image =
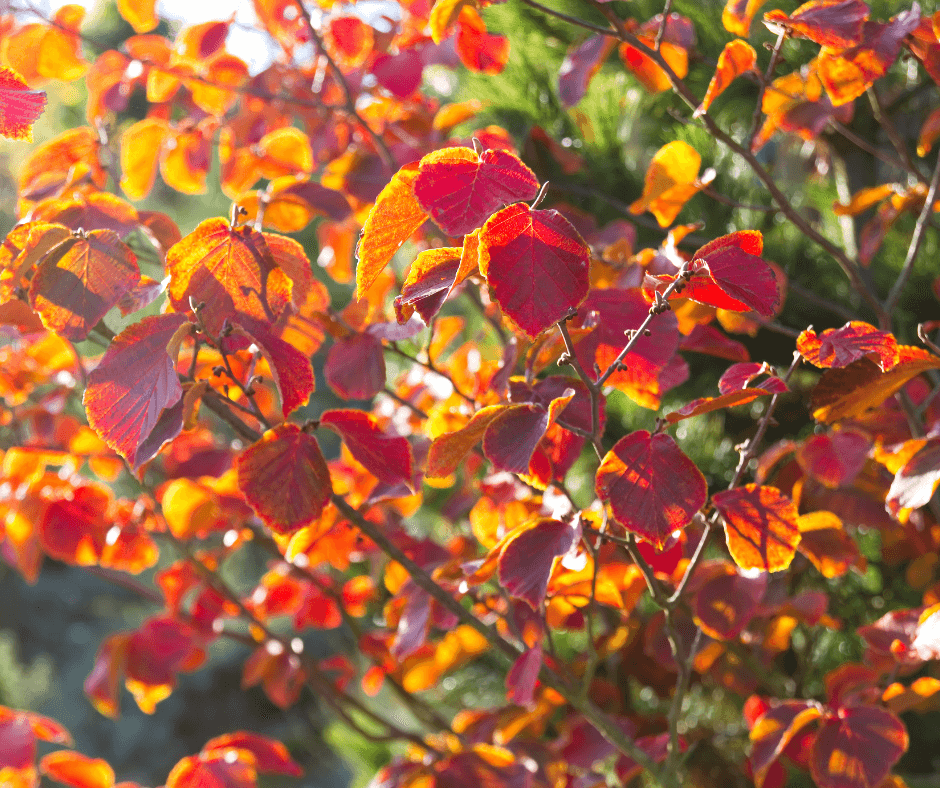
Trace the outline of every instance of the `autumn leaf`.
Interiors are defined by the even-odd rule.
[[[777,26],[785,28],[791,35],[809,39],[823,46],[837,48],[852,47],[860,42],[865,21],[869,14],[869,7],[861,0],[811,0],[798,7],[790,16],[779,10],[768,11],[764,16],[765,24],[772,28]]]
[[[736,39],[726,44],[719,57],[717,66],[702,102],[692,115],[698,117],[707,112],[713,102],[730,84],[736,78],[754,69],[756,61],[756,53],[751,45],[741,39]]]
[[[467,4],[460,10],[457,24],[458,28],[455,43],[455,49],[463,64],[472,71],[493,75],[501,73],[509,58],[509,40],[501,35],[489,33],[483,20],[473,5]]]
[[[596,490],[599,497],[610,506],[614,519],[627,530],[648,541],[661,550],[672,533],[685,527],[707,500],[707,484],[700,470],[679,448],[671,437],[665,434],[652,435],[645,431],[636,431],[617,442],[598,467],[596,478]]]
[[[405,166],[395,174],[376,199],[363,227],[356,251],[357,262],[356,277],[356,297],[361,299],[369,287],[373,284],[395,253],[428,218],[414,193],[414,184],[419,174],[418,163]]]
[[[479,259],[480,272],[486,279],[494,298],[506,316],[528,337],[534,338],[578,307],[587,295],[589,286],[589,250],[577,231],[561,214],[553,210],[533,210],[525,203],[518,203],[500,211],[488,219],[480,234]]]
[[[642,196],[630,205],[630,213],[639,214],[648,210],[653,214],[661,227],[666,227],[674,221],[687,201],[714,178],[714,172],[706,173],[700,181],[698,177],[702,159],[696,150],[683,141],[674,141],[659,149],[653,158],[647,170]]]
[[[101,759],[93,759],[76,752],[68,751],[57,751],[44,756],[40,762],[40,771],[48,777],[60,783],[77,788],[112,788],[115,778],[114,771],[108,763]]]
[[[479,157],[473,149],[457,147],[441,149],[425,156],[419,163],[419,172],[413,184],[414,193],[423,210],[450,236],[462,236],[482,226],[495,211],[511,203],[535,199],[540,185],[534,175],[514,154],[499,150],[486,150]]]
[[[732,557],[740,568],[747,570],[755,569],[767,572],[776,572],[785,569],[790,565],[800,541],[800,534],[797,522],[798,514],[792,501],[775,488],[753,484],[718,493],[713,496],[712,501],[724,521],[727,544]]]
[[[616,45],[616,38],[604,35],[595,35],[586,39],[583,43],[569,51],[563,62],[559,73],[558,84],[559,99],[567,109],[578,104],[585,94],[592,79],[600,69]]]
[[[286,747],[279,741],[253,732],[238,731],[213,738],[204,745],[201,752],[205,754],[235,750],[245,751],[253,755],[255,768],[261,773],[286,775],[296,777],[302,776],[303,770],[291,757]]]
[[[813,741],[810,757],[810,771],[815,782],[822,788],[863,788],[880,785],[908,746],[908,735],[903,723],[893,714],[885,709],[872,706],[842,706],[837,715],[826,716]]]
[[[767,0],[726,0],[722,15],[722,23],[726,30],[734,35],[746,37],[749,33],[751,23],[755,15]]]
[[[180,312],[190,312],[190,299],[206,305],[200,312],[200,318],[212,334],[218,335],[226,320],[235,321],[242,315],[259,322],[272,324],[291,300],[291,281],[275,262],[262,234],[246,225],[234,229],[223,218],[207,219],[167,252],[167,267],[170,277],[168,292],[174,309]]]
[[[318,519],[332,494],[330,475],[316,438],[303,431],[295,424],[285,423],[265,433],[259,441],[252,445],[238,458],[237,465],[239,488],[253,509],[269,527],[281,533],[291,533]]]
[[[899,360],[897,341],[891,334],[879,330],[867,323],[860,321],[851,321],[837,329],[828,329],[817,335],[813,329],[804,330],[797,339],[797,349],[808,362],[818,367],[829,368],[841,368],[868,356],[872,357],[883,372],[891,369]]]
[[[534,609],[539,609],[545,598],[552,569],[555,559],[566,554],[572,547],[580,534],[572,525],[556,520],[543,520],[532,527],[523,529],[516,537],[509,540],[502,549],[498,561],[499,583],[514,597],[524,600]]]
[[[134,253],[111,230],[93,230],[88,233],[80,233],[59,243],[43,257],[31,282],[30,289],[30,302],[48,328],[66,338],[76,341],[84,340],[102,318],[141,277]]]
[[[44,91],[30,89],[25,80],[13,69],[6,67],[0,67],[0,135],[17,140],[32,141],[32,125],[44,111],[46,103],[46,95]]]
[[[391,486],[402,484],[411,487],[414,482],[414,458],[410,443],[403,437],[389,434],[382,430],[375,418],[364,411],[350,410],[331,410],[323,413],[320,419],[320,424],[329,428],[339,434],[352,456],[380,481]]]
[[[183,315],[168,314],[148,317],[124,330],[114,340],[97,367],[89,374],[84,403],[89,423],[111,448],[133,464],[139,446],[149,435],[157,423],[162,410],[176,403],[183,394],[175,368],[175,359],[170,350],[171,342],[187,321]]]
[[[792,740],[810,724],[820,718],[822,710],[817,703],[797,700],[781,701],[770,708],[754,722],[750,732],[750,739],[752,743],[751,762],[756,788],[762,788],[772,767]]]

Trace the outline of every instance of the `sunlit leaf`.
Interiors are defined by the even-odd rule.
[[[750,732],[752,747],[750,758],[756,787],[762,788],[771,768],[789,744],[807,725],[820,718],[821,710],[818,705],[811,702],[791,700],[781,702],[771,707],[756,720]]]
[[[665,434],[652,435],[645,431],[637,431],[620,440],[604,458],[597,471],[596,492],[610,507],[615,520],[626,529],[662,549],[670,535],[688,524],[707,500],[707,484],[700,470],[679,448],[671,437]]]
[[[509,40],[501,35],[489,33],[482,18],[473,6],[468,4],[461,9],[458,18],[458,29],[455,41],[455,50],[465,66],[472,71],[493,75],[501,73],[509,58]]]
[[[82,233],[57,245],[43,258],[32,280],[30,288],[30,302],[48,328],[66,338],[78,341],[84,340],[98,322],[141,277],[134,253],[111,230],[94,230],[86,234]]]
[[[886,503],[890,511],[896,512],[902,509],[916,509],[929,503],[940,482],[940,438],[931,440],[898,471],[887,494]]]
[[[364,224],[356,251],[357,260],[356,279],[356,296],[361,299],[369,287],[373,284],[395,253],[428,218],[414,194],[414,184],[420,172],[416,163],[404,167],[396,173],[378,196]]]
[[[239,487],[252,507],[267,525],[281,533],[291,533],[319,518],[332,493],[330,475],[316,438],[302,430],[295,424],[285,423],[265,433],[259,441],[252,445],[238,458],[237,465]]]
[[[745,36],[749,34],[751,22],[758,11],[767,0],[726,0],[722,15],[722,22],[725,29],[732,34],[739,36]]]
[[[534,609],[539,609],[546,596],[550,576],[555,559],[566,554],[575,543],[575,539],[579,536],[578,531],[569,524],[556,520],[542,520],[533,527],[524,529],[516,537],[509,540],[503,548],[498,561],[499,582],[514,597],[524,600]]]
[[[44,756],[40,762],[40,770],[48,777],[60,783],[77,788],[112,788],[115,778],[114,771],[108,763],[101,759],[93,759],[79,753],[70,751],[57,751]]]
[[[791,35],[809,39],[820,45],[835,48],[844,48],[856,45],[861,40],[864,24],[869,14],[869,7],[861,0],[811,0],[798,7],[790,16],[779,10],[767,12],[764,18],[768,26],[781,26],[788,30]]]
[[[659,149],[651,161],[646,173],[642,196],[631,204],[630,213],[639,214],[648,210],[655,216],[660,226],[665,227],[673,222],[687,201],[699,191],[705,184],[698,179],[701,157],[695,149],[683,141],[674,141]]]
[[[692,115],[696,118],[709,110],[712,103],[730,84],[736,78],[754,69],[756,61],[756,53],[752,46],[741,39],[736,39],[726,44],[719,57],[715,73],[710,82],[702,102]]]
[[[175,404],[183,394],[175,368],[175,361],[168,349],[179,329],[187,323],[185,317],[179,313],[147,317],[121,332],[112,343],[99,364],[89,375],[84,401],[89,423],[108,445],[133,464],[139,446],[155,427],[163,409]]]
[[[767,575],[761,575],[755,578],[747,577],[737,573],[723,573],[703,583],[695,597],[695,621],[709,637],[724,640],[737,639],[757,611],[767,587]]]
[[[828,329],[817,335],[813,329],[804,330],[797,339],[797,349],[806,360],[817,367],[832,368],[841,368],[868,356],[872,357],[883,372],[891,369],[899,360],[897,341],[891,334],[881,331],[862,321],[852,321],[837,329]]]
[[[753,484],[714,494],[712,501],[724,520],[728,549],[738,566],[746,570],[756,569],[769,572],[781,571],[790,565],[800,541],[800,534],[797,523],[798,516],[796,508],[792,501],[775,488]]]
[[[14,139],[32,142],[32,125],[44,111],[46,103],[46,95],[44,91],[32,90],[18,73],[10,68],[0,66],[0,135]]]
[[[413,483],[414,473],[414,459],[410,443],[403,437],[389,434],[382,430],[374,417],[364,411],[350,410],[331,410],[323,413],[319,423],[337,432],[354,458],[383,483],[391,485],[403,484],[410,487]]]
[[[820,788],[866,788],[879,785],[908,747],[908,734],[903,724],[892,712],[873,706],[851,706],[840,708],[838,716],[825,717],[813,741],[810,763],[811,776]]]
[[[576,309],[587,296],[589,285],[589,250],[577,231],[561,214],[553,210],[533,210],[525,203],[518,203],[496,213],[485,224],[480,235],[479,260],[480,271],[486,278],[492,294],[506,316],[528,337],[533,338]]]
[[[515,155],[499,150],[486,150],[479,157],[471,148],[443,148],[426,156],[419,162],[419,173],[413,184],[414,193],[421,206],[441,228],[449,236],[461,236],[482,226],[495,211],[514,202],[534,199],[540,186],[533,173]]]
[[[279,741],[256,733],[240,731],[216,737],[207,742],[201,750],[204,755],[215,751],[224,752],[232,749],[250,752],[254,759],[254,765],[258,772],[280,774],[297,777],[302,776],[303,770],[291,757],[286,747]]]

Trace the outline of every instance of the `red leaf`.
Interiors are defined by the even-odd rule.
[[[506,676],[507,701],[523,707],[531,707],[534,702],[534,693],[542,663],[543,655],[542,645],[538,643],[534,646],[526,650],[519,656]]]
[[[840,328],[824,330],[819,336],[813,329],[804,330],[797,339],[797,349],[808,362],[818,367],[831,368],[841,368],[870,355],[882,371],[887,371],[899,362],[899,354],[897,342],[891,334],[881,331],[862,321],[850,321]]]
[[[268,526],[282,533],[291,533],[319,518],[332,495],[330,475],[316,438],[303,431],[295,424],[285,423],[265,433],[259,441],[253,444],[238,458],[237,465],[239,488],[252,508]]]
[[[214,738],[207,742],[202,750],[202,754],[208,754],[217,751],[222,752],[232,749],[250,752],[254,758],[255,769],[262,773],[284,774],[297,777],[302,776],[303,770],[290,756],[286,747],[279,741],[255,733],[239,731]]]
[[[702,585],[695,597],[695,621],[707,636],[721,640],[736,640],[757,611],[767,587],[767,574],[762,574],[755,578],[746,577],[737,573],[718,575]]]
[[[183,394],[168,346],[186,321],[185,316],[176,313],[148,317],[124,330],[114,340],[97,367],[89,375],[84,401],[89,423],[111,448],[133,463],[139,446],[155,427],[163,409],[175,404]]]
[[[528,473],[531,460],[539,443],[549,426],[556,420],[557,416],[570,402],[574,394],[572,390],[555,399],[548,408],[539,405],[529,404],[512,405],[506,408],[491,421],[486,428],[483,443],[484,454],[500,469],[520,474]]]
[[[232,758],[229,753],[234,751],[214,752],[184,758],[174,766],[166,780],[166,788],[255,788],[257,777],[253,759]]]
[[[56,246],[42,259],[31,282],[29,294],[31,305],[40,315],[46,327],[64,337],[76,341],[84,340],[95,325],[140,279],[140,272],[134,254],[112,230],[94,230],[67,239]]]
[[[39,527],[42,547],[50,557],[75,565],[90,566],[97,564],[104,548],[107,533],[112,524],[107,518],[107,511],[111,497],[101,488],[87,485],[75,489],[71,498],[52,502],[46,509]]]
[[[382,342],[378,337],[369,333],[361,333],[337,340],[330,349],[323,370],[328,384],[342,399],[370,399],[385,387],[386,373]]]
[[[625,332],[637,329],[649,314],[649,306],[638,289],[608,289],[592,291],[579,311],[578,326],[595,329],[575,343],[576,355],[589,376],[598,377],[593,371],[596,363],[602,373],[615,360],[627,342]],[[658,408],[661,396],[672,385],[667,377],[680,340],[678,322],[674,313],[669,312],[658,316],[649,326],[650,336],[642,336],[632,346],[630,352],[622,359],[624,367],[611,375],[607,380],[640,405],[649,408]]]
[[[815,478],[828,488],[835,488],[850,485],[866,463],[872,445],[869,438],[859,431],[847,429],[810,436],[797,452],[796,457],[804,472]]]
[[[312,366],[309,357],[287,342],[269,331],[264,323],[240,316],[240,324],[235,328],[256,344],[271,370],[278,393],[281,400],[282,412],[285,417],[298,408],[306,404],[315,389],[315,381]]]
[[[430,325],[432,319],[438,312],[456,283],[461,270],[462,250],[454,246],[427,250],[420,253],[410,269],[400,295],[395,300],[396,319],[404,325],[416,310],[426,325]]]
[[[778,10],[771,11],[765,14],[765,24],[783,26],[795,36],[809,39],[823,46],[834,48],[845,48],[860,43],[865,20],[869,17],[869,7],[861,0],[811,0],[798,8],[789,16]]]
[[[714,494],[712,501],[724,520],[728,549],[738,566],[745,570],[754,569],[771,572],[781,571],[789,566],[800,540],[800,534],[797,523],[798,513],[792,501],[775,488],[750,484],[742,487]]]
[[[77,788],[112,788],[115,778],[114,771],[108,763],[101,759],[93,759],[76,752],[66,751],[57,751],[44,756],[40,763],[40,771],[55,781]]]
[[[893,714],[885,709],[871,706],[840,707],[837,713],[825,719],[814,739],[810,759],[810,768],[813,779],[820,788],[868,788],[879,785],[908,747],[908,736],[903,723]]]
[[[762,237],[758,231],[741,231],[718,238],[697,251],[693,259],[693,266],[699,261],[698,271],[704,269],[712,281],[724,294],[745,307],[744,309],[704,300],[693,294],[694,288],[683,294],[692,299],[735,311],[753,310],[765,317],[773,316],[780,302],[780,295],[776,276],[770,266],[758,256],[762,249]]]
[[[96,656],[94,665],[84,684],[84,691],[97,711],[103,715],[113,719],[119,715],[119,706],[120,686],[123,675],[131,633],[123,632],[111,636],[103,641]]]
[[[838,528],[823,528],[802,533],[799,551],[808,558],[822,575],[828,579],[840,577],[853,567],[857,567],[860,571],[864,571],[866,565],[853,538],[845,530]]]
[[[324,412],[320,419],[321,425],[331,428],[340,435],[353,457],[382,482],[389,485],[404,484],[410,487],[414,484],[414,462],[411,446],[405,437],[386,434],[371,415],[363,411],[353,410],[333,410]]]
[[[533,210],[522,202],[499,211],[487,221],[480,234],[479,261],[480,271],[486,278],[493,296],[505,315],[528,337],[534,338],[578,307],[587,295],[589,286],[589,249],[572,225],[555,210]]]
[[[621,439],[605,457],[598,469],[596,479],[596,493],[610,506],[615,520],[629,531],[662,549],[671,534],[689,523],[707,499],[707,482],[699,469],[679,448],[671,437],[665,434],[650,435],[647,431],[638,431]]]
[[[500,74],[508,61],[509,53],[509,40],[503,36],[488,33],[486,26],[476,9],[468,5],[461,10],[458,22],[458,31],[455,41],[455,49],[463,64],[470,70],[493,75]]]
[[[616,40],[613,36],[595,35],[590,37],[566,55],[559,72],[558,93],[564,107],[570,108],[578,104],[585,94],[592,78],[597,73],[616,45]]]
[[[507,205],[521,201],[534,199],[538,193],[539,185],[535,175],[517,156],[502,150],[486,150],[478,157],[475,151],[468,148],[457,147],[439,150],[425,156],[419,164],[419,173],[414,184],[414,192],[421,206],[441,228],[449,236],[461,236],[481,227],[494,212]]]
[[[499,583],[514,597],[525,601],[534,609],[539,609],[546,596],[548,584],[555,559],[566,554],[580,537],[579,530],[566,523],[550,519],[541,521],[533,527],[524,529],[504,546],[498,560]]]
[[[816,703],[804,701],[792,700],[780,702],[769,709],[756,720],[750,732],[752,750],[750,758],[756,788],[762,788],[769,771],[792,739],[809,724],[821,716],[821,710]]]
[[[0,135],[17,140],[32,141],[32,125],[44,111],[46,103],[46,95],[44,91],[32,90],[15,70],[3,66],[0,70]]]
[[[384,54],[379,56],[372,65],[371,72],[375,77],[378,84],[400,99],[405,99],[412,95],[421,85],[424,64],[420,54],[415,48],[402,50],[396,55]]]
[[[21,716],[14,716],[10,711],[10,716],[0,719],[0,762],[6,767],[17,769],[33,768],[36,753],[35,736],[27,719]]]
[[[786,384],[776,376],[774,369],[765,364],[751,362],[735,364],[728,368],[719,380],[718,389],[723,394],[727,394],[754,386],[773,393],[783,392],[787,390]]]
[[[916,509],[929,503],[940,482],[940,439],[935,438],[928,441],[925,446],[912,457],[896,474],[889,490],[886,501],[889,511],[896,513],[902,509]]]

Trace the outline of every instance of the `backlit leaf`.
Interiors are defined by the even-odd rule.
[[[0,67],[0,135],[19,140],[32,141],[32,126],[45,109],[46,95],[44,91],[30,89],[23,78],[11,68]]]
[[[285,417],[298,408],[306,405],[315,388],[315,380],[310,358],[292,345],[268,330],[265,324],[242,317],[236,329],[245,335],[256,345],[267,362],[273,376],[282,405],[282,413]]]
[[[940,359],[925,350],[909,346],[898,346],[899,362],[884,373],[877,364],[867,357],[854,362],[841,369],[833,369],[826,372],[814,390],[812,397],[813,417],[819,422],[830,423],[859,415],[882,404],[885,400],[922,372],[933,369],[940,369]]]
[[[230,750],[225,752],[212,752],[184,758],[173,767],[166,780],[166,788],[256,788],[257,776],[253,757],[237,757],[238,750]]]
[[[83,341],[98,322],[141,277],[134,253],[111,230],[94,230],[59,244],[43,258],[32,280],[30,288],[30,302],[42,319],[46,327],[62,336],[75,341]]]
[[[76,752],[66,751],[57,751],[44,756],[40,762],[40,771],[53,780],[77,788],[112,788],[115,778],[114,771],[108,763],[101,759],[93,759]]]
[[[291,299],[291,280],[276,264],[261,233],[246,225],[233,229],[223,218],[204,220],[196,229],[167,252],[167,269],[170,275],[169,294],[172,305],[178,312],[189,312],[189,298],[206,304],[200,315],[209,331],[218,335],[226,319],[235,320],[241,315],[263,323],[273,323]]]
[[[722,15],[722,23],[726,30],[734,35],[746,37],[749,33],[751,23],[755,15],[767,0],[726,0]]]
[[[416,310],[426,324],[430,325],[431,320],[438,312],[457,281],[463,255],[461,248],[444,247],[422,251],[413,263],[403,284],[401,295],[395,298],[396,317],[400,323],[405,323]]]
[[[661,549],[673,532],[686,526],[707,500],[707,484],[700,470],[679,448],[671,437],[665,434],[652,435],[645,431],[636,431],[620,440],[604,458],[597,471],[596,492],[610,506],[614,519],[626,529]]]
[[[871,706],[851,706],[840,708],[838,714],[825,718],[813,741],[810,759],[810,771],[815,782],[822,788],[867,788],[879,785],[908,747],[908,735],[903,723],[892,713],[882,708]]]
[[[750,759],[756,788],[762,788],[771,768],[790,743],[807,725],[820,718],[821,710],[817,703],[795,700],[781,701],[770,708],[756,720],[750,732],[752,747]]]
[[[765,14],[765,23],[785,27],[791,35],[809,39],[823,46],[838,48],[844,48],[856,45],[861,40],[864,24],[869,14],[869,7],[861,0],[811,0],[798,7],[790,16],[776,9]]]
[[[154,428],[163,409],[175,404],[183,394],[175,368],[175,360],[167,350],[171,341],[187,320],[182,314],[168,314],[148,317],[124,330],[114,340],[99,364],[89,375],[84,401],[89,423],[111,448],[133,464],[138,447]]]
[[[136,33],[140,34],[149,32],[155,28],[159,21],[155,8],[157,0],[117,0],[117,9],[119,13],[133,28]]]
[[[414,182],[414,193],[421,206],[441,228],[449,236],[461,236],[482,226],[495,211],[511,203],[534,199],[540,186],[535,176],[517,156],[502,150],[486,150],[478,157],[473,149],[457,147],[441,149],[425,156],[419,163],[419,173]]]
[[[549,427],[574,396],[573,390],[550,402],[548,409],[540,405],[528,404],[513,405],[506,408],[488,424],[483,440],[483,449],[485,456],[493,462],[495,466],[503,470],[525,475],[529,472],[530,464],[539,442]]]
[[[801,521],[801,539],[798,550],[807,557],[824,577],[829,579],[843,576],[853,566],[863,571],[865,567],[865,560],[861,555],[853,537],[842,528],[823,528],[806,531],[802,530]]]
[[[316,438],[303,431],[296,424],[286,423],[266,432],[259,441],[250,446],[237,460],[238,484],[246,499],[265,524],[280,533],[291,533],[318,519],[332,494],[330,475]]]
[[[472,5],[466,5],[461,9],[458,19],[458,30],[454,45],[456,52],[465,66],[472,71],[493,75],[501,73],[509,58],[509,40],[501,35],[489,33],[482,18]]]
[[[486,407],[475,413],[468,423],[462,429],[435,438],[428,453],[428,466],[426,476],[433,479],[445,478],[456,471],[463,459],[482,438],[486,430],[495,418],[505,411],[508,406],[494,405]]]
[[[590,81],[599,70],[616,45],[616,40],[613,36],[593,35],[567,54],[560,69],[558,83],[558,91],[562,104],[569,109],[579,103],[587,91]]]
[[[77,488],[71,498],[55,501],[48,506],[39,525],[40,539],[44,550],[51,558],[79,566],[92,566],[98,563],[104,548],[106,535],[111,526],[107,519],[107,509],[111,499],[103,488],[88,485]]]
[[[161,146],[168,132],[168,127],[165,121],[154,118],[144,118],[127,129],[121,137],[120,155],[121,173],[121,187],[126,195],[133,200],[140,200],[149,193],[155,180]]]
[[[518,203],[495,213],[485,224],[480,235],[479,259],[480,271],[486,277],[491,293],[505,315],[528,337],[533,338],[566,316],[570,310],[578,307],[587,295],[589,284],[589,249],[575,229],[561,214],[553,210],[531,210],[527,204]]]
[[[850,321],[840,328],[828,329],[817,335],[813,329],[804,330],[797,339],[797,349],[808,362],[818,367],[831,368],[839,368],[844,367],[867,356],[871,355],[883,372],[891,369],[899,360],[897,341],[891,334],[881,331],[862,321]]]
[[[279,741],[255,733],[240,731],[216,737],[207,742],[202,749],[202,753],[207,754],[216,751],[223,752],[231,749],[247,751],[254,757],[254,765],[258,772],[280,774],[297,777],[302,776],[303,770],[291,757],[286,747]]]
[[[644,88],[651,93],[659,93],[670,89],[672,85],[667,74],[655,61],[642,51],[625,42],[619,47],[619,55],[626,68],[630,70]],[[686,48],[664,39],[659,46],[660,54],[678,78],[683,79],[688,74],[688,52]],[[638,40],[652,50],[656,40],[648,35],[641,35]]]
[[[866,463],[872,444],[867,436],[857,430],[845,429],[810,436],[797,451],[796,458],[806,474],[813,477],[830,489],[850,485]]]
[[[702,102],[692,115],[697,117],[707,112],[713,102],[730,84],[734,79],[754,69],[756,61],[756,53],[752,46],[742,39],[736,39],[726,44],[719,57],[715,73],[710,82]]]
[[[769,572],[781,571],[790,565],[800,540],[800,534],[797,523],[798,516],[796,508],[792,501],[775,488],[753,484],[714,494],[712,501],[724,520],[726,539],[729,551],[738,566],[746,570],[756,569]]]
[[[418,163],[407,165],[396,173],[378,196],[364,224],[357,248],[356,297],[362,299],[367,290],[378,277],[395,253],[428,218],[414,194],[414,184],[419,174]]]
[[[714,397],[698,398],[679,409],[666,414],[665,418],[670,423],[676,423],[685,419],[722,409],[747,404],[761,396],[766,396],[772,393],[762,388],[747,388]]]
[[[423,73],[424,62],[419,52],[412,47],[401,51],[397,54],[393,55],[386,53],[378,56],[372,64],[371,71],[379,85],[399,99],[406,99],[415,93],[421,85]]]
[[[549,579],[555,559],[566,554],[572,547],[579,535],[577,529],[566,523],[556,520],[542,520],[533,527],[524,529],[504,546],[498,560],[499,582],[513,597],[524,600],[534,609],[539,609],[546,596]]]
[[[705,184],[698,180],[701,158],[696,150],[683,141],[674,141],[659,149],[651,161],[646,173],[643,194],[630,205],[630,213],[639,214],[648,210],[655,216],[660,226],[665,227],[673,222],[687,201],[699,191]]]
[[[916,509],[929,503],[940,482],[940,439],[935,438],[928,441],[925,446],[912,457],[896,474],[887,495],[886,504],[891,512],[896,512],[902,509]]]
[[[363,411],[353,410],[331,410],[323,413],[319,423],[337,432],[354,458],[382,482],[389,485],[403,484],[410,487],[413,483],[414,473],[414,460],[411,446],[405,437],[389,434],[382,430],[373,416]]]

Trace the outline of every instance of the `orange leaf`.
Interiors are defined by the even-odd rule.
[[[767,0],[727,0],[722,15],[722,23],[727,31],[738,36],[747,36],[754,16]]]
[[[120,158],[122,176],[120,185],[129,198],[136,200],[142,199],[148,194],[154,183],[161,146],[168,132],[168,127],[165,121],[154,118],[146,118],[130,126],[121,137]]]
[[[713,496],[713,502],[724,520],[728,549],[737,565],[746,570],[755,569],[772,572],[781,571],[789,566],[794,556],[801,537],[797,522],[798,516],[796,508],[792,501],[775,488],[753,484],[722,492]]]
[[[761,388],[746,388],[731,392],[713,398],[709,397],[696,399],[692,401],[685,406],[675,411],[668,413],[665,418],[670,423],[675,423],[688,418],[730,407],[734,407],[752,402],[756,398],[771,394],[771,392]]]
[[[710,82],[704,98],[700,106],[693,112],[693,117],[698,117],[708,111],[712,103],[730,84],[733,80],[754,68],[756,61],[756,53],[752,46],[742,39],[736,39],[726,44],[719,57],[715,73]]]
[[[665,71],[643,52],[626,43],[620,45],[619,53],[622,61],[648,92],[657,93],[671,89],[671,83]],[[672,70],[680,79],[688,74],[688,52],[684,47],[664,40],[660,45],[660,53]],[[647,36],[640,36],[639,40],[649,48],[654,48],[655,40]]]
[[[66,751],[57,751],[44,756],[40,762],[40,770],[47,776],[61,783],[78,788],[111,788],[114,784],[115,775],[113,770],[107,762],[101,759],[93,759],[76,752]]]
[[[878,406],[916,376],[928,370],[940,368],[940,358],[922,349],[909,346],[898,346],[899,362],[886,372],[882,372],[878,364],[867,357],[854,362],[843,368],[830,370],[825,373],[813,392],[812,399],[813,417],[818,421],[827,424],[856,416]]]
[[[206,179],[210,166],[211,144],[211,133],[214,119],[208,118],[198,128],[191,130],[171,132],[162,150],[160,161],[161,176],[168,186],[184,194],[203,194],[206,189]]]
[[[642,196],[631,205],[629,211],[635,215],[647,210],[653,213],[661,227],[665,227],[673,222],[687,201],[707,183],[697,180],[702,158],[691,146],[682,141],[674,141],[661,148],[654,156],[647,171]],[[706,176],[708,183],[712,179]]]
[[[119,13],[133,28],[137,34],[148,33],[157,26],[159,19],[155,12],[156,0],[117,0],[117,9]]]
[[[477,0],[436,0],[429,16],[428,23],[434,44],[440,44],[450,33],[457,21],[463,8],[467,5],[477,9],[480,4]]]
[[[239,487],[252,507],[267,525],[281,533],[291,533],[319,518],[332,493],[330,475],[316,438],[304,432],[295,424],[285,423],[265,433],[260,440],[248,448],[237,461]]]
[[[42,113],[46,104],[46,95],[44,91],[32,90],[18,73],[10,68],[0,66],[0,135],[14,139],[32,142],[32,125]]]
[[[356,272],[356,297],[361,299],[369,287],[373,284],[395,253],[428,218],[414,194],[414,183],[419,173],[418,164],[414,163],[405,166],[395,174],[378,196],[364,224],[356,252],[358,262]]]
[[[167,264],[170,280],[168,291],[173,308],[183,313],[190,310],[189,298],[206,303],[202,317],[209,331],[217,335],[227,318],[234,319],[240,314],[262,322],[273,323],[291,300],[292,285],[290,279],[276,264],[263,236],[247,225],[232,229],[224,219],[214,218],[205,221],[167,252]]]
[[[64,337],[76,341],[84,340],[97,323],[140,278],[136,257],[114,232],[109,230],[94,230],[86,234],[82,233],[55,246],[44,258],[32,280],[30,288],[30,303],[40,315],[46,327]]]
[[[196,788],[200,786],[216,788],[255,788],[257,779],[253,756],[245,750],[228,750],[224,752],[213,752],[203,755],[185,757],[174,766],[166,780],[166,788]]]
[[[456,471],[463,459],[482,438],[487,428],[495,418],[512,406],[500,405],[487,406],[475,413],[468,423],[458,431],[440,436],[434,439],[428,454],[427,478],[436,479],[445,478]]]

